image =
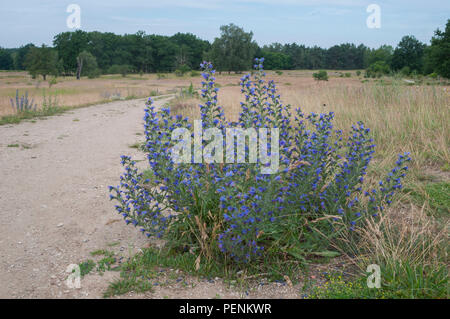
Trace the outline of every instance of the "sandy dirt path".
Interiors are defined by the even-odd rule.
[[[83,290],[69,291],[65,284],[66,269],[69,264],[78,263],[89,257],[89,252],[107,247],[110,243],[119,242],[122,250],[129,252],[143,246],[147,240],[132,227],[126,227],[114,209],[109,197],[108,185],[116,185],[121,172],[120,155],[127,154],[143,159],[145,155],[128,146],[143,138],[135,133],[143,133],[142,119],[146,100],[116,101],[116,102],[79,109],[46,119],[0,127],[0,298],[37,298],[67,297],[98,296],[98,288],[93,292]],[[160,106],[168,98],[155,102]]]

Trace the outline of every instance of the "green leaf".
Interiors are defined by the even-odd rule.
[[[285,250],[285,252],[289,254],[293,257],[303,262],[306,262],[306,260],[304,256],[304,252],[303,250],[296,247],[291,247]]]
[[[311,254],[319,256],[332,258],[337,257],[341,255],[339,252],[331,251],[323,251],[321,252],[312,252]]]

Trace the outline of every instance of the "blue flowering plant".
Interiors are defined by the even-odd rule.
[[[368,216],[377,217],[393,199],[394,192],[402,187],[401,181],[407,169],[406,162],[411,161],[408,154],[400,155],[394,169],[381,181],[376,189],[367,189],[362,185],[375,148],[368,128],[360,121],[346,133],[333,127],[334,113],[322,114],[304,114],[300,109],[292,110],[290,105],[283,104],[274,81],[266,81],[262,58],[255,60],[254,72],[241,77],[241,91],[244,97],[238,122],[226,121],[223,109],[218,103],[214,69],[211,63],[203,62],[202,103],[200,107],[203,129],[214,127],[224,132],[228,128],[278,129],[279,169],[271,174],[264,174],[261,169],[268,165],[259,159],[246,163],[229,163],[225,161],[176,163],[171,156],[171,150],[178,141],[172,139],[172,132],[178,128],[193,129],[190,120],[179,115],[172,116],[169,108],[157,109],[150,98],[144,115],[146,143],[145,150],[154,179],[146,180],[136,167],[136,163],[129,156],[121,156],[125,170],[118,186],[110,186],[111,198],[117,202],[116,208],[127,224],[132,224],[146,235],[165,239],[169,248],[192,253],[215,262],[224,261],[235,264],[244,265],[266,256],[277,256],[294,260],[303,260],[312,252],[328,250],[335,239],[343,233],[354,233],[355,227],[362,226]],[[271,144],[274,135],[262,142],[267,144],[268,155],[273,152]],[[201,140],[202,148],[207,147],[207,141]],[[249,150],[250,140],[244,150]]]

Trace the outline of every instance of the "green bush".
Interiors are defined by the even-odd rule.
[[[191,77],[196,77],[200,76],[200,72],[193,70],[192,70],[190,74]]]
[[[154,90],[151,90],[149,96],[151,97],[160,95],[160,93],[158,89]]]
[[[381,77],[382,75],[386,75],[390,73],[390,68],[388,64],[384,61],[377,61],[369,66],[366,70],[366,72],[365,77],[372,78]]]
[[[131,66],[127,65],[115,65],[117,64],[113,65],[109,68],[107,73],[110,74],[120,74],[124,77],[126,77],[129,72],[130,74],[131,70]]]
[[[95,69],[88,73],[88,77],[89,79],[98,78],[101,74],[101,70],[98,68]]]
[[[183,76],[188,72],[191,70],[189,66],[185,65],[180,65],[175,71],[176,76],[180,76],[179,77]]]
[[[320,72],[314,73],[313,72],[313,76],[315,80],[320,81],[328,81],[328,76],[327,71],[323,70],[318,71]]]
[[[120,65],[115,65],[117,64],[110,66],[107,71],[108,74],[120,74]]]
[[[185,88],[181,88],[180,90],[179,97],[184,98],[198,97],[198,93],[194,88],[192,83],[190,83],[190,86]]]
[[[411,70],[408,66],[404,66],[400,71],[400,73],[404,76],[409,76],[411,74]]]

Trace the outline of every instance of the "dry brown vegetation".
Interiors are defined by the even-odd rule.
[[[299,107],[305,112],[336,112],[335,127],[346,131],[354,123],[361,120],[372,130],[377,145],[376,152],[377,156],[373,170],[378,171],[393,161],[398,153],[410,151],[414,161],[412,166],[416,175],[423,174],[425,166],[438,171],[444,166],[448,171],[450,159],[449,155],[450,135],[448,127],[450,120],[450,87],[441,85],[409,85],[401,79],[386,78],[368,81],[352,72],[351,78],[339,77],[342,72],[336,71],[329,72],[330,81],[313,81],[312,71],[285,71],[281,76],[269,70],[267,78],[275,80],[284,103],[291,104],[293,109]],[[192,83],[195,89],[200,89],[201,76],[177,77],[173,74],[157,74],[131,75],[124,77],[120,75],[105,75],[95,79],[84,78],[78,81],[73,77],[58,77],[56,83],[50,86],[49,82],[31,78],[26,72],[0,72],[0,116],[15,113],[10,104],[10,98],[15,96],[17,88],[22,95],[25,91],[41,106],[44,89],[46,94],[57,94],[59,106],[76,107],[116,99],[139,98],[153,95],[177,93]],[[240,103],[243,99],[239,84],[240,75],[223,73],[217,76],[217,82],[220,88],[219,99],[229,120],[237,120],[240,110]],[[199,112],[197,105],[201,101],[196,97],[178,98],[171,102],[171,107],[174,112],[193,118],[198,118]]]
[[[412,166],[417,174],[423,173],[425,167],[447,167],[450,160],[449,154],[450,134],[448,127],[450,120],[450,88],[446,86],[428,85],[407,85],[400,80],[386,79],[365,82],[359,77],[347,78],[331,77],[328,82],[317,82],[312,79],[311,72],[305,71],[290,71],[281,76],[269,72],[268,77],[277,83],[283,102],[291,105],[293,109],[300,107],[303,112],[335,112],[335,127],[347,131],[358,121],[363,121],[372,131],[376,146],[376,162],[372,169],[377,171],[391,165],[399,153],[409,151],[414,159]],[[220,85],[219,102],[224,108],[228,120],[237,120],[240,110],[240,103],[243,99],[238,82],[240,78],[233,76],[217,76]],[[199,118],[199,111],[196,105],[201,101],[193,98],[187,98],[174,100],[171,107],[176,112],[192,118]]]
[[[156,94],[173,93],[191,82],[199,82],[199,78],[178,78],[173,75],[165,75],[166,78],[159,80],[157,74],[149,74],[141,76],[137,75],[130,75],[126,77],[119,75],[105,75],[95,79],[83,78],[77,81],[74,77],[57,77],[56,84],[50,85],[50,81],[43,81],[40,79],[33,79],[25,72],[0,72],[0,116],[9,115],[15,113],[10,104],[10,98],[15,98],[17,88],[22,96],[27,90],[29,97],[34,99],[38,104],[38,109],[42,104],[42,97],[44,90],[46,94],[57,95],[60,106],[74,107],[104,102],[114,99],[141,98]]]

